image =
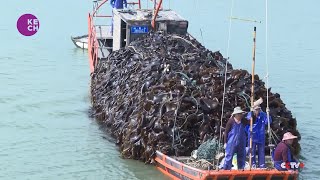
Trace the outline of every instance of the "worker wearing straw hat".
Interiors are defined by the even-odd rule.
[[[225,132],[224,133],[224,141],[225,155],[226,153],[223,169],[227,170],[231,170],[233,156],[236,152],[237,156],[237,163],[238,169],[244,169],[245,163],[245,154],[246,140],[245,127],[247,124],[247,120],[243,119],[243,115],[245,112],[239,107],[235,107],[231,117],[227,123]]]
[[[281,164],[285,162],[289,162],[293,161],[293,160],[289,145],[290,146],[291,144],[292,146],[293,140],[297,138],[297,136],[295,136],[290,132],[284,133],[282,141],[278,144],[273,153],[274,167],[279,170],[281,171],[285,171],[289,169],[283,168],[282,169]]]
[[[271,117],[267,118],[267,114],[261,110],[260,104],[262,103],[262,99],[260,98],[259,100],[255,102],[255,104],[253,108],[253,113],[254,115],[253,119],[254,121],[252,129],[252,163],[253,167],[264,168],[266,167],[265,162],[265,126],[268,125],[268,119],[271,124],[272,120]],[[248,142],[250,142],[250,129],[251,128],[247,127],[248,138]],[[250,120],[252,115],[252,111],[248,113],[246,119]],[[256,160],[256,150],[258,150],[258,165],[257,167]]]

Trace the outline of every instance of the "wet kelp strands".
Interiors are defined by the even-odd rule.
[[[220,124],[223,93],[224,72],[226,59],[218,52],[211,52],[194,39],[188,36],[166,35],[159,33],[152,33],[142,39],[132,42],[129,47],[112,52],[106,61],[100,61],[92,75],[91,90],[93,115],[102,126],[116,139],[120,149],[121,155],[125,158],[139,159],[145,162],[151,162],[155,151],[159,150],[168,155],[179,155],[190,156],[191,152],[199,147],[202,142],[212,137],[219,138],[220,128],[224,127],[234,107],[239,106],[249,111],[251,76],[246,70],[233,70],[232,65],[228,64],[226,88],[225,109],[222,126]],[[273,119],[272,128],[280,139],[284,133],[289,130],[300,137],[299,133],[296,129],[296,121],[280,98],[280,94],[274,94],[269,91],[270,113]],[[266,98],[266,89],[263,83],[256,74],[255,91],[255,96]],[[300,153],[300,145],[296,141],[294,154]],[[266,105],[265,100],[261,108],[265,110]]]

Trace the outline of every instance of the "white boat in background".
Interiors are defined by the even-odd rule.
[[[72,42],[74,43],[76,47],[83,49],[88,49],[88,35],[82,35],[84,36],[71,37]]]

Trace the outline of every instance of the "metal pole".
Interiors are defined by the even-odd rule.
[[[161,10],[162,2],[164,0],[160,0],[160,2],[158,3],[154,13],[153,16],[151,24],[153,29],[157,28],[156,27],[156,19],[158,15],[160,8]]]
[[[253,38],[254,36],[253,41],[254,45],[253,46],[253,53],[252,70],[252,79],[251,96],[251,111],[250,128],[250,145],[249,164],[249,168],[251,171],[252,161],[252,134],[253,118],[253,113],[254,97],[254,88],[255,82],[254,78],[255,72],[255,62],[256,46],[256,27],[254,27]]]
[[[245,21],[250,22],[256,23],[260,23],[262,22],[257,20],[251,19],[242,18],[236,17],[230,17],[230,19],[235,20]]]

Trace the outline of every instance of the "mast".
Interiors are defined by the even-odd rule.
[[[158,15],[160,8],[161,10],[162,2],[164,0],[160,0],[160,1],[157,5],[157,1],[155,0],[154,3],[154,8],[155,6],[154,13],[152,19],[152,20],[151,24],[153,29],[157,28],[156,27],[156,19]]]
[[[252,133],[253,119],[253,115],[254,97],[254,89],[255,81],[254,77],[255,73],[255,63],[256,45],[256,27],[254,27],[253,38],[253,53],[252,70],[252,79],[251,96],[251,111],[250,128],[250,144],[249,164],[249,168],[251,171],[252,161]]]

